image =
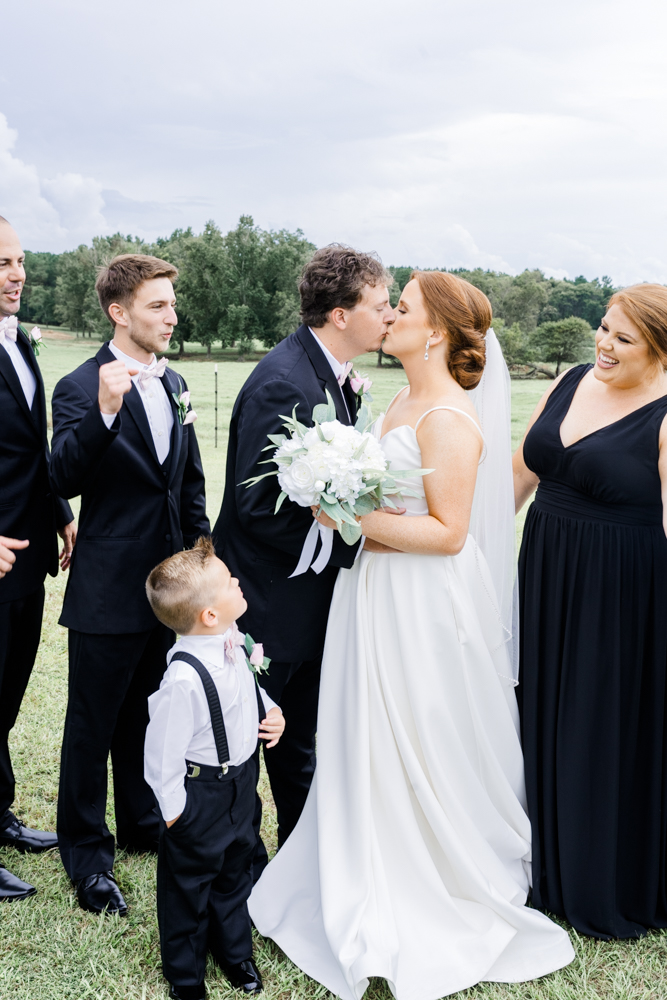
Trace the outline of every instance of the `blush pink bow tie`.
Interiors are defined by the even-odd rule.
[[[0,321],[0,344],[3,344],[6,338],[11,341],[16,342],[17,339],[18,323],[16,316],[9,316]]]
[[[143,386],[147,384],[155,377],[162,378],[168,363],[168,358],[163,358],[153,366],[143,370],[139,373],[138,380],[139,384]]]
[[[235,662],[235,649],[243,644],[243,638],[235,621],[230,628],[229,633],[225,639],[225,653],[230,662]]]
[[[343,385],[353,367],[353,362],[345,363],[344,370],[337,377],[338,384],[341,386]]]

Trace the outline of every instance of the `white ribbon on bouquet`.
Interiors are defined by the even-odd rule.
[[[290,579],[303,574],[311,567],[316,574],[321,573],[328,563],[332,552],[334,534],[334,530],[325,526],[316,520],[314,520],[306,537],[296,569],[289,577]],[[321,539],[321,549],[317,558],[311,565],[317,542],[318,534]]]

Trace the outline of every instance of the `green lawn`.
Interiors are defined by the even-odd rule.
[[[118,857],[115,871],[130,907],[128,918],[92,916],[79,910],[57,854],[23,856],[9,849],[0,851],[0,862],[40,888],[36,898],[0,907],[0,1000],[151,1000],[168,995],[161,974],[154,901],[156,861],[151,857]],[[43,639],[36,666],[11,743],[18,780],[17,813],[31,825],[55,828],[59,754],[67,691],[66,633],[57,623],[63,590],[63,580],[48,581]],[[667,997],[667,935],[653,934],[636,943],[600,943],[572,935],[578,958],[568,969],[533,983],[511,986],[483,984],[458,995],[458,1000],[580,1000],[602,997],[616,1000]],[[235,396],[252,368],[252,363],[228,361],[219,364],[219,448],[214,448],[213,363],[199,353],[194,359],[170,363],[187,380],[198,417],[197,427],[208,484],[208,509],[212,521],[217,516],[224,483],[224,458],[229,417]],[[273,944],[257,938],[257,959],[265,978],[267,1000],[327,998],[328,992],[300,973]],[[49,398],[55,382],[100,348],[97,343],[49,339],[40,356]],[[376,369],[374,354],[359,360],[374,379],[375,411],[379,412],[405,381],[401,369]],[[547,385],[543,382],[513,383],[514,437],[519,440],[532,409]],[[238,996],[211,964],[207,978],[210,999]],[[375,981],[367,994],[370,1000],[390,1000],[385,984]],[[265,832],[270,843],[275,840],[268,790],[263,791],[269,807]]]

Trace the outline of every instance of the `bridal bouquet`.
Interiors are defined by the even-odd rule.
[[[361,528],[357,518],[383,506],[397,507],[391,497],[420,496],[414,490],[398,487],[396,477],[422,476],[434,470],[422,469],[402,471],[388,470],[388,462],[377,439],[366,430],[371,420],[371,412],[366,402],[362,404],[354,427],[342,425],[336,418],[334,401],[327,389],[327,403],[317,405],[312,412],[313,427],[307,427],[296,419],[296,406],[291,417],[283,417],[288,434],[267,435],[272,443],[263,450],[275,449],[271,458],[260,464],[276,463],[277,469],[243,482],[248,488],[268,476],[277,475],[281,490],[273,513],[278,512],[286,497],[304,508],[319,504],[321,508],[337,525],[344,541],[349,545],[357,543],[361,535]]]

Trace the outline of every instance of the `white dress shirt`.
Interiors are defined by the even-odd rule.
[[[174,421],[173,411],[162,378],[155,377],[143,386],[139,381],[139,373],[131,378],[140,395],[148,420],[158,460],[162,465],[169,454],[171,433]],[[122,361],[128,369],[134,368],[140,371],[156,367],[157,363],[155,356],[149,366],[122,353],[112,340],[108,345],[117,360]],[[101,413],[105,426],[110,429],[117,415]]]
[[[150,720],[145,739],[144,774],[157,799],[160,810],[166,822],[182,813],[186,800],[184,781],[186,770],[186,759],[196,763],[214,766],[219,765],[208,705],[201,679],[193,667],[183,661],[171,662],[178,651],[184,651],[198,658],[209,671],[218,691],[229,748],[231,765],[239,765],[251,757],[257,745],[259,721],[254,675],[249,668],[244,653],[237,646],[234,664],[225,656],[225,640],[230,630],[222,635],[181,637],[167,655],[168,666],[159,689],[148,700]],[[266,712],[277,706],[265,692],[261,691]]]
[[[18,344],[6,337],[2,345],[8,354],[21,384],[29,409],[32,408],[37,382],[32,370],[23,356]]]

